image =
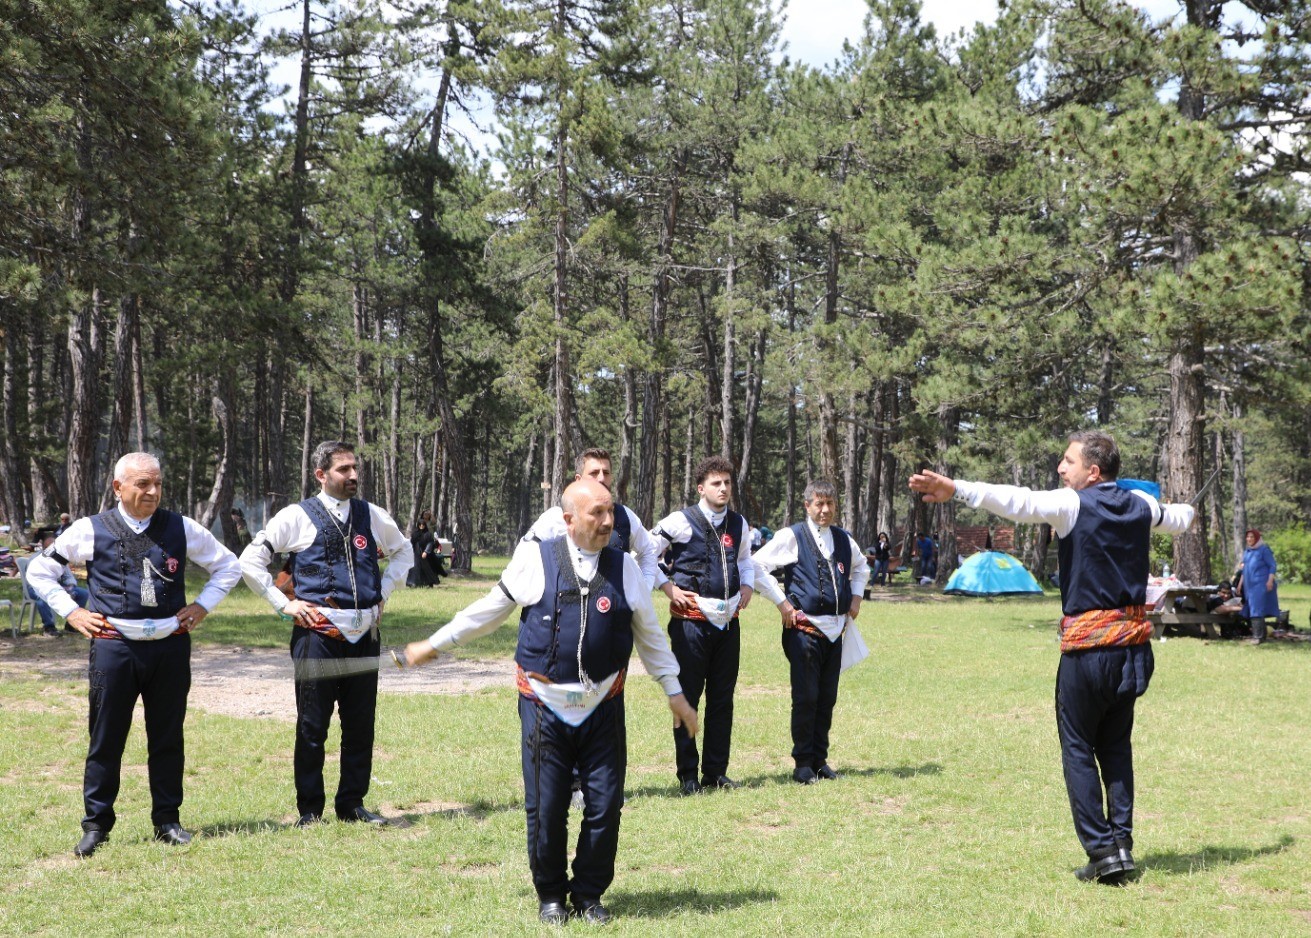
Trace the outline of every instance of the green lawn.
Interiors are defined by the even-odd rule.
[[[1311,767],[1304,712],[1311,685],[1311,644],[1245,645],[1177,637],[1157,646],[1155,682],[1138,708],[1136,856],[1145,875],[1124,890],[1078,884],[1069,872],[1083,860],[1068,816],[1052,713],[1057,601],[947,600],[903,586],[916,602],[868,602],[860,618],[873,655],[843,678],[830,760],[845,778],[805,789],[790,783],[787,675],[775,610],[761,602],[746,614],[731,775],[745,784],[740,791],[675,798],[668,714],[655,683],[637,678],[628,687],[630,767],[616,882],[607,896],[619,934],[1137,935],[1311,935],[1311,797],[1304,791]],[[47,639],[27,638],[0,660],[0,934],[12,935],[119,934],[232,934],[399,935],[540,933],[526,862],[515,701],[509,687],[454,697],[383,696],[370,806],[409,819],[411,826],[380,831],[332,823],[306,831],[292,830],[291,725],[190,713],[185,824],[200,836],[187,850],[152,843],[141,724],[129,740],[117,828],[110,843],[87,862],[75,860],[85,736],[85,687],[35,677],[27,662],[51,649]],[[425,634],[494,582],[480,579],[396,595],[383,630],[390,645]],[[288,629],[240,586],[197,635],[198,640],[282,646]],[[508,659],[514,635],[508,626],[463,653]],[[1280,587],[1295,623],[1306,627],[1311,589]],[[498,561],[489,558],[479,572],[494,577]]]

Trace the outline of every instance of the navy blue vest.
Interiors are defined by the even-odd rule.
[[[147,527],[140,535],[133,533],[116,506],[91,518],[94,534],[94,554],[87,566],[89,599],[88,611],[123,619],[167,618],[174,615],[187,604],[185,593],[187,542],[182,516],[164,509],[157,509]],[[146,560],[150,561],[156,601],[156,606],[143,606],[141,593],[142,579]]]
[[[614,547],[625,553],[629,552],[631,548],[631,525],[630,516],[624,506],[616,502],[614,506],[614,524],[609,546]]]
[[[524,671],[540,674],[557,683],[579,683],[578,649],[582,627],[579,585],[569,558],[570,543],[567,537],[549,538],[539,544],[544,574],[543,594],[537,603],[524,609],[521,618],[515,660]],[[601,549],[596,576],[587,586],[587,625],[582,654],[583,668],[592,681],[599,682],[627,666],[633,649],[632,610],[624,595],[624,553],[611,547]]]
[[[1152,509],[1142,498],[1110,482],[1077,491],[1080,509],[1074,528],[1059,541],[1058,552],[1063,612],[1067,615],[1076,615],[1095,609],[1112,609],[1145,604],[1149,571],[1150,533],[1153,522]]]
[[[743,541],[748,536],[746,523],[742,516],[729,510],[722,525],[714,529],[698,504],[682,510],[692,530],[690,541],[674,543],[670,546],[671,579],[679,588],[710,598],[729,599],[741,590],[737,562],[739,549],[750,549]],[[724,562],[719,546],[713,546],[706,537],[712,533],[726,553],[728,582],[725,586],[723,572]]]
[[[377,545],[371,529],[371,515],[367,501],[351,498],[349,522],[341,525],[318,498],[303,500],[300,504],[319,533],[309,547],[291,557],[296,599],[343,609],[369,609],[381,602],[381,573],[378,561]],[[353,595],[347,551],[354,566],[355,588]]]
[[[832,564],[821,554],[808,524],[803,522],[791,526],[798,548],[798,561],[784,568],[784,590],[793,606],[810,615],[840,615],[849,611],[852,596],[851,585],[851,543],[848,533],[835,526],[829,528],[833,538]],[[837,596],[834,595],[834,578],[837,584]]]

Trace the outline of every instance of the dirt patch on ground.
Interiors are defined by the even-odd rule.
[[[246,718],[257,717],[294,721],[295,710],[292,663],[285,648],[253,648],[195,643],[192,650],[192,685],[188,706],[206,712]],[[513,661],[460,659],[445,655],[419,669],[398,670],[384,647],[379,689],[381,693],[455,695],[490,687],[514,687],[515,671]],[[34,636],[0,641],[0,679],[31,678],[85,681],[87,668],[87,641],[67,635],[57,638]],[[646,674],[636,656],[630,664],[630,675]]]

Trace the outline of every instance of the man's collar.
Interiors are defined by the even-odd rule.
[[[350,499],[339,499],[331,495],[321,488],[318,497],[324,504],[331,508],[336,508],[348,503]]]
[[[153,517],[153,514],[145,519],[137,519],[130,515],[125,509],[121,501],[119,501],[116,507],[122,518],[131,526],[136,529],[143,529],[149,525]]]
[[[716,510],[710,506],[703,496],[699,502],[699,506],[702,511],[713,518],[721,518],[725,516],[728,510],[727,505],[722,509]]]

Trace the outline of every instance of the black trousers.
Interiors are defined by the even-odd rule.
[[[143,701],[148,754],[148,772],[152,801],[152,824],[159,825],[178,822],[183,796],[184,742],[183,729],[191,680],[190,659],[190,634],[175,634],[161,640],[92,639],[88,666],[89,688],[89,744],[84,773],[84,829],[113,830],[116,818],[114,806],[119,791],[122,757],[138,696]]]
[[[579,727],[570,726],[543,705],[520,695],[519,705],[529,864],[535,888],[541,901],[563,901],[571,893],[575,901],[600,898],[613,881],[627,762],[626,733],[623,693],[602,703]],[[567,872],[568,844],[567,823],[576,769],[585,803],[571,880]]]
[[[842,638],[832,643],[825,637],[785,627],[782,631],[782,646],[790,665],[792,702],[791,731],[793,743],[792,756],[798,767],[818,768],[826,762],[829,748],[829,735],[841,672]]]
[[[682,727],[674,729],[677,777],[681,780],[695,778],[700,763],[702,777],[712,778],[726,774],[730,755],[735,686],[738,678],[740,654],[740,623],[736,617],[723,629],[718,629],[707,621],[676,618],[670,620],[668,628],[672,649],[680,665],[679,682],[689,706],[701,712],[701,723],[704,728],[704,757],[699,760],[695,738]],[[703,691],[707,699],[702,713],[700,703]]]
[[[1056,688],[1056,712],[1065,781],[1077,836],[1091,860],[1114,854],[1120,844],[1132,849],[1134,785],[1131,738],[1136,699],[1146,691],[1155,665],[1150,643],[1134,646],[1063,653],[1058,669]]]
[[[371,777],[378,678],[376,663],[359,659],[378,659],[381,640],[368,633],[355,644],[302,628],[293,628],[290,647],[296,675],[297,722],[294,755],[294,772],[298,813],[322,815],[326,800],[323,773],[326,740],[333,709],[337,705],[341,727],[340,777],[334,804],[338,816],[363,805]]]

